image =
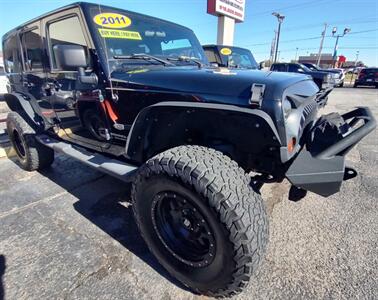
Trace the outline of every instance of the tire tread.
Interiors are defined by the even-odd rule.
[[[163,173],[171,177],[177,177],[190,186],[207,200],[209,205],[217,213],[218,217],[229,232],[229,241],[233,244],[234,250],[235,269],[232,276],[233,280],[221,290],[196,291],[210,296],[221,297],[227,297],[239,293],[247,284],[252,274],[257,268],[266,249],[268,238],[268,222],[264,204],[259,194],[253,191],[249,184],[250,179],[243,169],[239,167],[237,163],[216,150],[200,146],[180,146],[166,151],[150,159],[140,170],[133,185],[132,192],[133,202],[137,201],[136,197],[139,182],[153,175]],[[135,217],[138,221],[138,212],[133,204]]]

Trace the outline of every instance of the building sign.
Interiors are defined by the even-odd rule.
[[[216,16],[223,15],[230,17],[236,20],[236,22],[242,22],[244,21],[245,11],[245,1],[247,0],[208,0],[207,5],[207,11],[208,13]]]
[[[341,63],[345,63],[346,61],[346,57],[342,55],[341,54],[338,58],[338,62]]]

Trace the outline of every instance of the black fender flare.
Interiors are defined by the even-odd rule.
[[[268,114],[260,110],[222,104],[189,102],[161,102],[145,108],[137,116],[131,128],[126,145],[126,157],[140,165],[153,156],[166,150],[178,146],[192,144],[214,148],[230,156],[245,168],[254,164],[249,161],[257,158],[262,161],[267,151],[278,153],[278,161],[281,143],[279,135],[273,121]]]
[[[44,128],[45,121],[35,100],[31,95],[29,96],[16,92],[4,94],[4,98],[10,110],[18,112],[22,112],[22,114],[28,119],[26,120],[37,132]]]

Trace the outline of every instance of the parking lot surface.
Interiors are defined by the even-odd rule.
[[[28,173],[21,170],[12,159],[0,158],[0,295],[3,288],[6,299],[205,299],[187,291],[169,276],[157,263],[146,247],[137,230],[130,205],[129,186],[115,179],[92,170],[64,156],[58,156],[51,168],[45,171]],[[341,192],[328,198],[324,198],[310,193],[300,202],[292,202],[287,199],[289,183],[264,185],[262,192],[268,209],[270,222],[270,238],[268,252],[258,273],[253,277],[248,288],[234,299],[330,299],[372,299],[378,296],[378,169],[378,130],[366,137],[349,155],[346,163],[359,171],[359,176],[344,183]],[[371,107],[378,120],[378,89],[364,88],[338,88],[331,93],[328,106],[321,113],[334,111],[345,112],[356,106],[366,105]],[[3,146],[7,144],[3,136],[0,140]]]

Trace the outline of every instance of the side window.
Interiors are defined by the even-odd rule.
[[[285,72],[286,70],[286,66],[283,64],[274,64],[272,69],[274,70],[272,71]]]
[[[43,60],[42,43],[39,28],[34,29],[34,30],[26,32],[21,35],[22,46],[25,65],[25,71],[29,71],[41,69],[43,68]]]
[[[299,66],[295,65],[289,65],[289,72],[303,72],[303,68],[302,70]]]
[[[212,63],[218,63],[216,56],[216,55],[213,50],[209,49],[206,49],[204,50],[209,62]]]
[[[0,76],[4,76],[5,75],[5,71],[3,66],[0,66]]]
[[[55,69],[57,68],[56,64],[56,60],[54,52],[54,46],[59,44],[61,45],[65,45],[69,44],[74,45],[79,45],[84,47],[86,51],[87,55],[87,62],[89,63],[90,61],[87,42],[86,42],[82,28],[79,19],[76,15],[68,18],[51,23],[48,26],[49,44],[49,48],[51,56],[52,68]]]
[[[21,72],[21,66],[20,53],[18,47],[17,37],[18,36],[14,35],[5,40],[4,45],[4,62],[6,70],[9,73],[17,73]]]

